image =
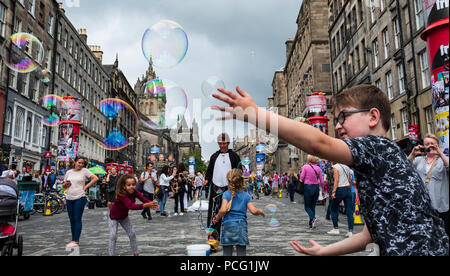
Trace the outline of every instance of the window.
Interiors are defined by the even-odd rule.
[[[356,72],[360,72],[359,71],[361,67],[360,60],[360,55],[359,46],[356,46],[355,49],[354,53],[355,61],[355,66]]]
[[[430,72],[428,60],[428,55],[427,51],[422,51],[424,52],[419,53],[420,65],[421,69],[422,89],[424,89],[430,85]]]
[[[29,0],[28,12],[34,17],[35,15],[35,5],[36,0]]]
[[[422,0],[414,0],[415,15],[416,25],[416,30],[418,30],[424,26],[424,22],[423,5]]]
[[[376,38],[372,43],[373,56],[374,68],[377,68],[379,65],[379,56],[378,41]]]
[[[397,139],[396,130],[397,132],[397,127],[396,123],[395,116],[396,115],[392,114],[391,119],[391,132],[392,140],[396,140]]]
[[[22,93],[24,96],[28,96],[29,98],[28,90],[29,90],[30,74],[27,74],[23,79],[23,84],[22,89],[23,87]]]
[[[65,80],[66,74],[66,61],[67,60],[63,59],[62,68],[61,67],[62,73],[61,71],[62,78],[64,78]]]
[[[400,48],[400,41],[401,43],[400,36],[400,23],[398,18],[397,16],[394,20],[393,28],[394,32],[394,42],[395,48],[396,50]]]
[[[9,70],[9,87],[15,90],[17,90],[18,76],[18,72],[17,72],[13,70]]]
[[[39,95],[40,79],[36,78],[34,78],[34,82],[30,91],[30,96],[29,94],[30,99],[36,102],[40,101],[39,100]]]
[[[22,139],[23,133],[24,112],[24,110],[17,108],[16,113],[15,123],[14,130],[14,136],[19,139]]]
[[[401,63],[397,65],[398,76],[399,86],[400,94],[402,94],[406,92],[405,85],[405,74],[404,67],[402,63]]]
[[[358,4],[359,16],[359,23],[363,22],[364,20],[364,7],[362,3],[363,0],[358,0]]]
[[[434,118],[435,116],[433,111],[432,106],[428,106],[430,107],[425,108],[425,116],[427,128],[427,132],[430,133],[435,133],[435,127]]]
[[[1,2],[0,4],[0,36],[5,37],[6,33],[6,8]]]
[[[39,134],[41,127],[40,121],[37,116],[36,118],[35,116],[34,120],[33,131],[33,135],[32,142],[33,144],[37,144],[39,143],[39,139],[40,135]]]
[[[394,95],[392,80],[392,74],[390,70],[386,75],[386,85],[388,97],[390,100],[393,99]]]
[[[58,53],[56,56],[55,72],[59,73],[60,60],[60,56]]]
[[[371,23],[374,23],[375,21],[375,6],[373,2],[371,1],[369,1],[369,6],[371,21]]]
[[[41,147],[46,147],[47,133],[47,128],[48,127],[44,126],[42,128],[42,134]],[[57,133],[56,131],[53,133]]]
[[[365,66],[367,63],[366,45],[365,39],[362,39],[361,42],[361,46],[363,54],[363,60]]]
[[[382,90],[382,83],[381,79],[378,79],[375,83],[375,84],[378,88]]]
[[[53,38],[54,34],[54,22],[55,24],[54,16],[51,14],[49,14],[48,28],[48,32]]]
[[[404,136],[408,136],[409,134],[409,125],[408,112],[406,108],[401,110],[402,121],[403,135]]]
[[[9,106],[7,109],[7,110],[5,122],[4,134],[6,135],[10,135],[10,133],[12,122],[12,110]]]
[[[390,47],[389,35],[388,28],[385,28],[382,32],[383,39],[384,45],[384,58],[387,59],[389,55],[389,45]]]

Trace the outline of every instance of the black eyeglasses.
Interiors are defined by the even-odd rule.
[[[343,125],[346,119],[349,115],[346,114],[352,114],[365,112],[369,112],[371,110],[369,109],[358,109],[356,110],[347,110],[340,112],[338,116],[334,120],[334,126],[337,126],[338,123],[342,125],[341,126]]]

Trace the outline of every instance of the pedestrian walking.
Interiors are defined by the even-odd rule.
[[[106,177],[106,193],[107,205],[110,209],[115,199],[116,190],[116,186],[119,178],[120,177],[117,172],[117,169],[113,166],[109,171]]]
[[[195,201],[198,201],[201,197],[201,190],[203,186],[203,182],[204,180],[203,176],[199,170],[196,175],[194,180],[195,190]]]
[[[327,233],[333,235],[339,235],[340,233],[338,224],[339,206],[340,202],[344,201],[345,211],[347,216],[348,228],[347,237],[351,237],[353,233],[354,220],[353,213],[353,208],[352,183],[352,173],[351,169],[347,166],[336,162],[333,166],[334,176],[334,183],[331,195],[332,199],[331,210],[331,216],[333,224],[333,229]]]
[[[298,178],[297,174],[295,174],[294,168],[290,168],[289,171],[287,178],[288,184],[288,191],[290,199],[290,202],[295,204],[296,203],[294,200],[295,195],[296,183],[298,182]]]
[[[171,175],[170,173],[170,169],[168,165],[166,165],[161,169],[161,174],[159,178],[159,183],[160,187],[158,188],[162,189],[162,197],[158,198],[159,212],[161,216],[167,216],[167,213],[165,213],[165,207],[167,200],[169,194],[170,182],[176,175],[177,171],[177,167],[173,167]]]
[[[157,180],[157,173],[155,169],[153,168],[154,164],[150,161],[147,165],[147,169],[141,175],[139,181],[144,183],[143,185],[143,189],[142,193],[145,198],[151,201],[155,200],[154,199],[155,187]],[[144,219],[152,220],[152,218],[150,208],[144,208],[141,214]]]
[[[302,167],[302,173],[301,171],[300,181],[304,183],[304,206],[305,210],[308,214],[309,218],[309,229],[316,229],[318,220],[315,214],[315,210],[318,198],[319,198],[320,186],[324,186],[324,183],[322,175],[322,171],[318,165],[319,159],[318,157],[311,155],[307,155],[307,164]]]
[[[220,209],[217,215],[213,218],[213,222],[216,223],[222,220],[222,234],[220,243],[223,247],[223,256],[232,256],[233,252],[233,247],[236,246],[237,256],[246,256],[246,247],[249,246],[248,234],[247,209],[255,216],[265,216],[264,212],[254,206],[252,199],[246,191],[246,188],[242,176],[242,170],[238,169],[233,169],[227,173],[228,189],[223,195]]]
[[[110,210],[109,221],[110,238],[109,241],[109,255],[114,256],[115,254],[117,238],[118,226],[120,224],[127,234],[130,240],[130,243],[134,256],[139,256],[136,238],[136,235],[128,215],[129,210],[141,210],[144,208],[149,208],[156,209],[159,207],[157,203],[149,200],[136,190],[137,183],[135,177],[128,175],[124,175],[119,178],[117,185],[115,200]],[[135,204],[137,198],[144,204]]]
[[[63,188],[67,189],[66,198],[66,206],[70,222],[72,235],[72,241],[65,246],[68,248],[74,247],[78,246],[82,230],[82,217],[87,202],[86,191],[98,181],[98,177],[85,168],[86,162],[84,158],[78,157],[74,159],[74,168],[66,172],[64,179]],[[86,184],[87,180],[90,183]]]

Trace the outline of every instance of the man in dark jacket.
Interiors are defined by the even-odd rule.
[[[226,133],[223,133],[218,136],[217,140],[220,150],[215,153],[211,156],[208,168],[206,173],[204,185],[209,184],[210,188],[207,223],[210,228],[214,228],[216,230],[209,238],[209,243],[213,252],[217,251],[220,239],[221,221],[211,225],[212,218],[216,216],[221,206],[222,198],[223,193],[227,190],[228,183],[226,179],[226,175],[231,169],[238,168],[240,162],[240,158],[233,150],[229,149],[230,139]]]

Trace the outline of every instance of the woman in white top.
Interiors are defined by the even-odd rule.
[[[203,183],[204,179],[202,174],[200,173],[202,172],[197,172],[197,176],[196,176],[194,181],[195,185],[196,192],[195,193],[195,201],[198,201],[199,199],[199,193],[203,185]],[[200,196],[201,198],[201,193]]]
[[[63,188],[68,189],[66,195],[67,212],[70,220],[72,236],[72,241],[66,247],[70,248],[78,246],[82,228],[82,216],[87,202],[86,195],[86,191],[98,181],[98,177],[85,168],[86,162],[84,158],[78,157],[75,160],[75,167],[67,172],[64,177]],[[85,183],[89,180],[88,184]]]
[[[172,174],[170,177],[170,169],[167,165],[162,168],[161,174],[159,178],[159,182],[160,188],[163,192],[163,195],[161,199],[158,199],[158,203],[160,207],[160,209],[156,212],[160,212],[162,217],[163,216],[167,216],[168,215],[164,212],[165,204],[166,204],[169,192],[170,181],[174,178],[177,172],[177,168],[175,166],[173,169]]]
[[[348,222],[348,230],[347,237],[353,236],[352,235],[354,223],[352,203],[353,203],[351,187],[351,170],[348,166],[341,164],[334,163],[333,167],[334,175],[334,183],[333,190],[331,196],[332,200],[331,205],[331,216],[333,224],[334,229],[328,232],[328,234],[335,235],[339,235],[338,221],[339,207],[340,202],[344,201],[345,208]]]

